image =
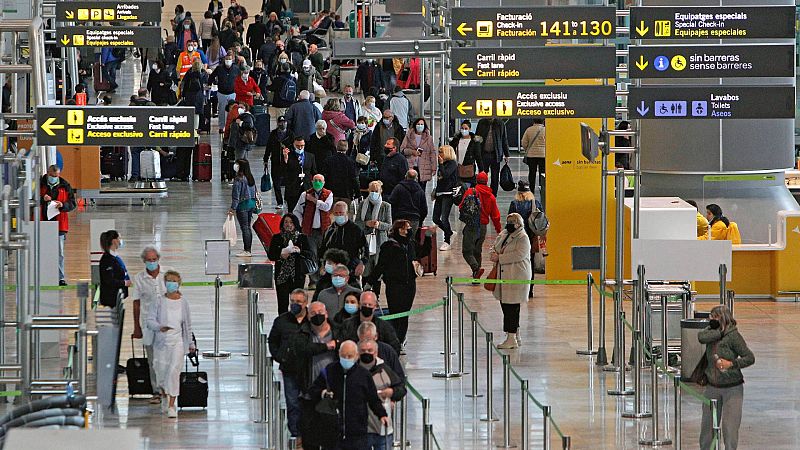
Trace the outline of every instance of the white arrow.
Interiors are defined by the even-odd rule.
[[[560,159],[557,159],[553,164],[553,165],[561,167],[561,163]]]
[[[792,230],[795,233],[800,234],[800,226],[796,227]]]

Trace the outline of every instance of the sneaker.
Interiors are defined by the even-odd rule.
[[[177,418],[178,416],[177,409],[174,407],[170,407],[169,409],[168,407],[167,416],[169,418]]]
[[[439,251],[448,251],[451,249],[451,245],[449,243],[445,242],[439,247]]]
[[[237,257],[252,257],[252,253],[247,251],[243,251],[236,254]]]
[[[67,282],[64,280],[60,280],[59,282],[59,286],[67,286]]]

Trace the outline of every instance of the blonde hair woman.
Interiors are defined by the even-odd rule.
[[[438,161],[437,178],[437,182],[434,194],[435,195],[432,221],[444,232],[444,241],[438,250],[443,251],[448,251],[451,247],[451,238],[453,233],[449,219],[450,213],[454,200],[454,190],[460,185],[457,168],[458,166],[454,149],[449,145],[443,145],[438,148],[437,161]]]
[[[365,97],[365,98],[362,110],[362,115],[368,119],[368,126],[370,130],[373,130],[376,125],[382,118],[382,113],[380,109],[376,107],[376,100],[374,96],[369,95]]]
[[[354,222],[363,230],[368,242],[369,254],[364,274],[369,275],[377,264],[379,248],[388,240],[388,233],[392,226],[392,218],[391,204],[382,198],[382,181],[376,180],[369,183],[367,197],[361,200],[355,213],[355,217]],[[373,285],[373,289],[378,295],[380,292],[380,281],[377,285]]]
[[[491,261],[496,263],[497,270],[496,280],[530,280],[532,276],[531,254],[531,246],[523,225],[522,217],[516,213],[512,213],[507,216],[505,228],[497,237],[492,248]],[[500,349],[513,349],[519,347],[520,341],[518,334],[521,304],[527,302],[529,287],[524,284],[497,284],[493,292],[494,297],[500,301],[503,314],[503,329],[506,334],[506,340],[496,347]]]

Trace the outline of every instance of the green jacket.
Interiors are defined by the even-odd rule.
[[[719,329],[704,328],[698,335],[699,342],[706,345],[706,356],[708,363],[705,373],[710,385],[721,388],[737,386],[744,383],[741,369],[753,365],[755,361],[755,357],[738,331],[736,326],[731,326],[723,332]],[[716,366],[717,358],[727,359],[733,363],[731,367],[722,373]]]

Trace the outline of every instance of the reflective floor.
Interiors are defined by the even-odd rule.
[[[555,423],[563,434],[571,436],[573,449],[639,449],[638,439],[651,437],[651,421],[622,419],[619,413],[631,408],[632,397],[619,398],[606,395],[606,390],[615,387],[616,374],[599,371],[591,358],[577,356],[574,351],[586,348],[586,288],[565,286],[537,286],[535,298],[522,308],[522,348],[509,353],[516,374],[529,381],[531,392],[542,405],[550,405]],[[234,287],[222,287],[220,348],[232,352],[231,359],[202,359],[200,368],[210,374],[209,408],[202,411],[181,411],[178,420],[161,417],[157,406],[128,398],[125,376],[119,378],[117,410],[96,415],[94,427],[140,427],[154,449],[260,448],[264,445],[266,425],[253,423],[258,414],[257,401],[250,398],[253,380],[248,373],[246,323],[246,294]],[[214,180],[210,183],[169,183],[169,198],[144,207],[138,199],[101,203],[91,207],[82,206],[70,216],[72,227],[67,240],[67,271],[70,284],[89,275],[89,220],[98,218],[113,219],[127,245],[120,252],[131,272],[143,270],[138,255],[144,245],[157,244],[163,253],[162,263],[181,272],[186,281],[212,281],[204,275],[203,240],[221,237],[221,229],[230,198],[230,188],[218,181],[218,136],[213,128],[210,138],[214,151]],[[740,301],[735,308],[740,330],[756,355],[756,365],[743,371],[746,381],[743,419],[740,436],[740,449],[800,449],[797,391],[800,387],[798,380],[800,305]],[[502,370],[499,357],[494,356],[492,416],[502,420],[494,422],[480,421],[486,414],[486,355],[484,334],[478,335],[478,390],[483,397],[475,399],[465,397],[471,392],[471,375],[447,380],[431,377],[432,372],[443,369],[442,309],[412,317],[405,360],[410,382],[431,401],[432,421],[439,445],[447,449],[485,449],[504,444]],[[415,307],[438,302],[445,294],[445,276],[468,276],[468,268],[460,256],[460,231],[450,252],[440,252],[438,276],[426,276],[419,280]],[[202,351],[213,348],[213,288],[191,287],[184,290],[192,308],[194,328]],[[503,339],[500,307],[482,287],[458,287],[486,330],[495,333],[496,344]],[[700,401],[684,394],[681,404],[683,448],[698,448]],[[661,379],[661,436],[674,437],[672,387]],[[519,383],[513,380],[510,386],[510,444],[520,443],[521,408]],[[421,448],[421,409],[418,400],[409,400],[409,437],[413,449]],[[543,438],[542,413],[531,401],[528,434],[531,448],[541,448]],[[73,312],[73,293],[44,295],[44,300]],[[139,78],[131,63],[124,64],[121,92],[133,91],[132,80]],[[263,291],[260,307],[271,320],[275,314],[274,291]],[[465,371],[471,367],[469,322],[466,316],[465,349]],[[265,253],[256,239],[252,261],[264,261]],[[121,362],[132,354],[127,338],[123,338]],[[551,429],[551,448],[561,448],[557,430]],[[503,192],[500,199],[501,211],[506,209],[512,194]],[[132,314],[128,314],[124,337],[130,334]],[[275,201],[271,194],[265,200],[267,212]],[[521,173],[520,160],[511,161],[516,173]],[[609,357],[612,324],[607,324]],[[262,148],[250,157],[260,162]],[[232,270],[244,259],[232,258]],[[708,310],[711,304],[700,304],[697,309]],[[458,369],[458,355],[453,356],[454,368]],[[454,350],[459,336],[454,332]],[[647,409],[650,395],[645,389]]]

